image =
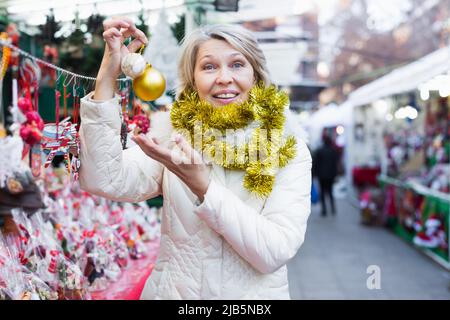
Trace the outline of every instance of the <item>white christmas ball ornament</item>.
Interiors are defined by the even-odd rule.
[[[122,59],[121,66],[122,72],[127,76],[133,79],[141,75],[144,71],[146,66],[146,62],[141,54],[135,53],[129,53]]]

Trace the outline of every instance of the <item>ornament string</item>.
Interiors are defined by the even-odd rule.
[[[74,86],[73,89],[73,112],[72,119],[73,117],[73,122],[77,127],[78,130],[78,95],[76,86]]]
[[[11,44],[6,40],[0,38],[0,47],[7,47],[13,51],[17,52],[21,55],[26,57],[40,64],[52,69],[63,73],[76,78],[94,82],[96,81],[96,78],[82,75],[69,71],[53,64],[41,59],[36,57],[29,53]],[[128,82],[131,80],[128,78],[120,78],[115,80],[119,82]]]
[[[56,133],[56,139],[58,139],[59,135],[59,126],[60,108],[60,98],[61,94],[56,88],[55,91],[55,115]]]
[[[38,112],[39,110],[38,104],[39,102],[39,90],[37,78],[32,85],[33,86],[34,94],[34,111]]]
[[[32,102],[33,100],[32,101],[31,87],[28,83],[27,85],[27,89],[26,89],[27,91],[26,92],[27,98],[30,102],[30,111],[35,111],[34,106]]]
[[[69,98],[71,94],[67,94],[67,86],[63,86],[63,114],[64,118],[67,118],[68,114],[67,105],[67,98]]]

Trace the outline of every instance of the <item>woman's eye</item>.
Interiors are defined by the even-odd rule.
[[[244,66],[243,63],[239,62],[234,62],[233,65],[234,68],[239,68]]]
[[[215,67],[211,64],[207,64],[203,66],[203,69],[206,70],[213,70],[214,68]]]

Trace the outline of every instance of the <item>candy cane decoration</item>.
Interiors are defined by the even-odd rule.
[[[49,154],[45,162],[44,167],[44,168],[48,168],[48,167],[52,162],[52,161],[56,155],[57,151],[57,149],[53,149]]]
[[[68,117],[67,100],[71,95],[71,93],[67,94],[67,86],[64,85],[63,88],[63,103],[64,109],[63,114],[64,112],[64,118],[66,118]]]
[[[28,263],[28,259],[25,256],[25,252],[24,250],[20,250],[19,255],[19,259],[22,265],[26,265]]]
[[[61,134],[56,140],[42,143],[42,147],[45,149],[50,149],[50,152],[45,162],[44,167],[47,168],[51,163],[57,153],[61,148],[68,147],[68,146],[70,139],[71,138],[67,137],[68,133],[72,131],[71,125],[68,121],[65,125],[64,129]]]
[[[29,238],[30,236],[30,235],[26,227],[21,223],[19,223],[18,226],[19,230],[22,231],[26,238]]]

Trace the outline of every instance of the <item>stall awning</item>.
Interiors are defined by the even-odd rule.
[[[399,68],[376,80],[356,90],[350,95],[348,100],[355,106],[365,105],[384,97],[406,92],[416,89],[421,84],[438,75],[448,72],[450,69],[450,46],[438,50],[415,61],[405,66]]]
[[[348,103],[345,103],[339,106],[335,104],[331,104],[327,106],[323,107],[311,115],[309,121],[310,127],[322,127],[320,128],[328,127],[339,126],[337,125],[347,126],[351,124],[352,105]]]

